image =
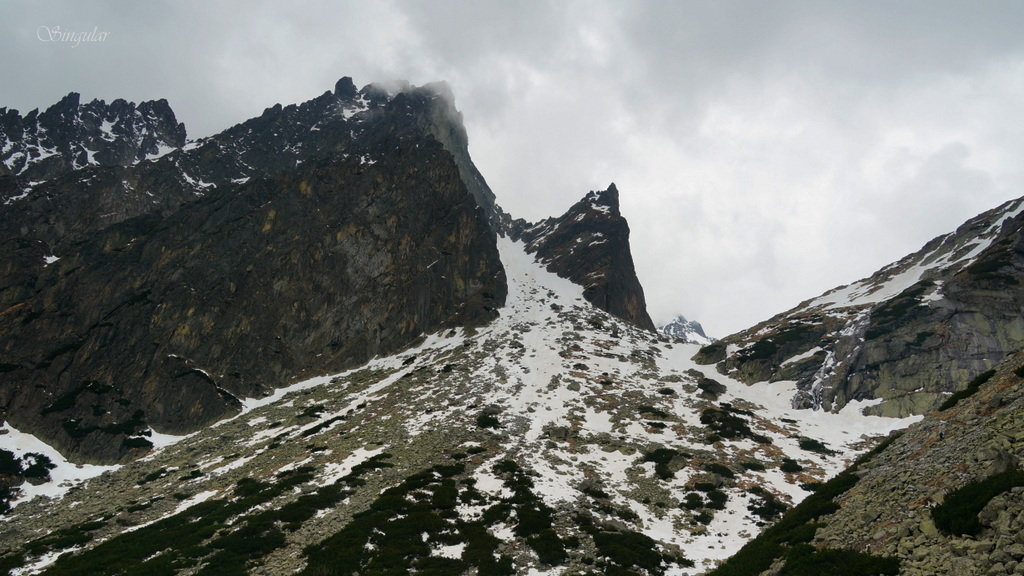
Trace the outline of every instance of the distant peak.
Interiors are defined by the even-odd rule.
[[[659,328],[660,332],[668,336],[688,342],[704,345],[712,343],[717,340],[707,335],[699,322],[688,320],[684,315],[679,314],[669,323]]]

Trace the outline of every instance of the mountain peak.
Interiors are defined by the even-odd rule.
[[[584,298],[599,308],[648,330],[654,331],[655,327],[647,312],[643,290],[636,273],[630,249],[628,224],[618,211],[618,189],[612,184],[604,191],[591,191],[559,217],[552,217],[535,224],[519,220],[507,222],[504,229],[513,239],[522,239],[526,244],[526,249],[551,271],[584,287]]]
[[[590,191],[578,205],[582,208],[589,207],[599,212],[607,214],[616,217],[620,216],[619,209],[619,191],[613,182],[608,188],[602,191]]]
[[[685,316],[680,314],[675,317],[672,321],[660,327],[658,331],[672,338],[695,344],[706,345],[716,342],[714,338],[707,336],[700,322],[688,320]]]
[[[351,77],[345,76],[338,80],[335,85],[334,94],[336,97],[342,100],[350,101],[355,99],[357,95],[357,89]]]

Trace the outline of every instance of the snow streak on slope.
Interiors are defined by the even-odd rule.
[[[923,250],[883,269],[871,277],[831,291],[809,302],[808,308],[824,306],[828,309],[835,309],[879,303],[894,297],[923,279],[926,273],[954,268],[962,268],[973,262],[998,236],[1004,224],[1024,211],[1024,199],[1017,199],[981,216],[992,220],[984,229],[972,234],[964,235],[954,232],[933,241],[935,248]]]

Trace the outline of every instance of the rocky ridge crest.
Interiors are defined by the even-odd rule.
[[[963,389],[969,381],[1024,345],[1024,198],[1013,200],[967,221],[954,232],[932,240],[920,250],[858,282],[835,289],[742,332],[727,337],[702,349],[694,359],[703,364],[715,364],[719,371],[749,383],[786,380],[796,380],[800,391],[793,399],[795,406],[836,411],[854,400],[882,399],[871,413],[898,416],[924,413],[938,407],[948,395]]]

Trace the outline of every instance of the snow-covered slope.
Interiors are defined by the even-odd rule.
[[[354,567],[397,561],[410,571],[436,565],[453,574],[474,566],[482,573],[570,574],[588,567],[629,569],[640,574],[698,574],[736,550],[782,507],[809,494],[800,486],[832,476],[876,438],[911,421],[864,416],[855,403],[835,414],[791,409],[794,381],[754,387],[714,374],[690,360],[698,345],[668,343],[585,302],[581,288],[546,271],[516,242],[499,237],[499,247],[509,282],[508,300],[497,321],[476,330],[457,329],[424,337],[416,347],[341,374],[314,378],[263,398],[247,400],[241,415],[157,449],[148,457],[108,472],[55,500],[41,498],[19,503],[0,529],[0,557],[42,571],[41,559],[56,574],[109,562],[108,548],[141,571],[166,562],[183,569],[204,563],[241,562],[252,574],[313,573],[324,554],[338,554],[343,540]],[[146,537],[192,514],[195,526],[211,526],[205,537],[147,548]],[[230,535],[256,537],[264,538],[240,559],[224,557]],[[394,542],[410,517],[419,519],[422,542]],[[71,547],[43,537],[61,530],[84,535]],[[257,482],[292,486],[277,493]],[[29,541],[52,542],[25,550]],[[288,510],[290,521],[274,515]]]

